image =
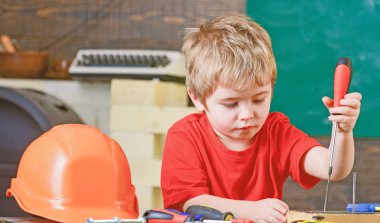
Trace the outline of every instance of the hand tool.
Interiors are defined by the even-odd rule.
[[[233,219],[234,219],[234,215],[230,212],[224,212],[224,213],[218,210],[213,208],[200,205],[192,205],[187,208],[185,212],[190,214],[194,216],[200,215],[204,218],[203,219],[216,220],[223,220],[227,221]],[[197,219],[197,220],[201,220],[201,219]]]
[[[134,219],[122,219],[115,217],[111,219],[105,219],[97,220],[90,218],[87,219],[86,223],[146,223],[146,221],[144,218]],[[201,221],[186,221],[182,223],[255,223],[251,220],[245,219],[232,219],[228,221],[222,220],[206,220],[208,219]],[[170,219],[152,219],[154,218],[150,219],[150,222],[171,223],[178,223],[177,221]]]
[[[166,223],[170,221],[170,223],[177,223],[192,222],[195,220],[194,219],[190,214],[182,212],[172,209],[165,209],[161,210],[153,209],[154,210],[150,210],[146,211],[143,215],[144,220],[145,218],[145,223]]]
[[[247,219],[232,219],[227,221],[225,220],[209,220],[205,219],[205,220],[198,222],[200,221],[196,222],[191,222],[194,223],[203,223],[201,222],[206,223],[255,223],[251,220]]]
[[[380,203],[360,203],[358,204],[348,204],[346,208],[347,211],[353,213],[353,209],[355,209],[355,212],[360,213],[372,213],[376,212],[376,208],[378,208],[380,207]]]
[[[107,219],[95,220],[91,218],[87,219],[86,223],[254,223],[253,221],[245,219],[231,219],[227,221],[225,220],[209,220],[207,219],[200,221],[195,220],[191,214],[171,209],[165,209],[161,210],[153,209],[154,210],[149,210],[144,213],[142,218],[134,219],[121,219],[116,217],[111,219]]]
[[[134,219],[121,219],[116,217],[111,219],[105,219],[95,220],[91,218],[88,218],[86,222],[89,223],[177,223],[194,222],[194,221],[193,217],[189,214],[175,210],[171,209],[152,209],[154,210],[149,210],[144,213],[142,218]]]
[[[102,219],[96,220],[92,218],[88,218],[86,221],[86,223],[143,223],[145,222],[143,218],[133,219],[121,219],[117,217],[115,217],[111,219]]]
[[[353,173],[353,197],[352,195],[353,202],[352,213],[355,213],[355,211],[356,205],[355,207],[356,199],[356,174],[358,173],[354,172]]]
[[[335,69],[334,78],[334,102],[333,106],[335,107],[340,106],[340,100],[343,99],[348,90],[350,84],[352,73],[352,63],[350,59],[345,57],[339,59]],[[326,187],[325,199],[324,203],[324,207],[323,211],[325,212],[326,210],[328,195],[328,191],[333,167],[333,163],[335,144],[336,134],[338,126],[337,122],[333,122],[332,133],[330,147],[330,154],[328,174],[328,179]]]

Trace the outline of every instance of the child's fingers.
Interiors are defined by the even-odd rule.
[[[273,208],[277,211],[279,212],[279,214],[285,215],[287,211],[287,209],[280,204],[273,204],[272,207]]]
[[[341,99],[340,104],[342,105],[349,106],[355,108],[360,108],[360,107],[362,96],[361,94],[357,92],[353,92],[353,93],[346,94],[344,97],[344,99]],[[334,100],[326,96],[321,99],[327,108],[333,107],[334,101]]]
[[[286,213],[289,209],[288,205],[284,202],[280,200],[279,199],[279,203],[284,209],[285,207],[285,212],[281,212],[282,214],[286,214]]]
[[[359,102],[362,98],[362,95],[361,94],[357,92],[352,92],[354,93],[350,93],[346,94],[344,98],[354,98],[359,100]]]
[[[273,199],[270,205],[273,208],[278,211],[282,214],[286,214],[286,213],[289,209],[288,205],[284,202],[278,199]]]
[[[350,116],[358,116],[360,112],[361,103],[361,99],[362,97],[360,93],[355,93],[346,94],[343,100],[342,98],[340,101],[341,106],[336,107],[332,107],[329,109],[330,113],[335,114],[342,114]]]
[[[284,202],[280,200],[274,200],[277,201],[271,204],[272,208],[276,210],[275,215],[274,217],[281,222],[285,222],[286,220],[285,214],[286,214],[289,209],[288,205]]]
[[[286,222],[286,218],[284,214],[280,214],[282,213],[276,211],[272,217],[276,219],[276,221],[281,223]]]
[[[346,123],[355,122],[355,118],[351,116],[341,115],[333,115],[328,117],[330,121],[341,123]]]
[[[281,223],[286,222],[286,217],[277,211],[276,210],[272,210],[264,219],[263,217],[264,222],[277,223]]]
[[[331,107],[329,110],[330,113],[334,116],[338,115],[353,116],[357,116],[359,114],[359,110],[358,109],[354,109],[350,107],[346,106],[342,106],[338,107]]]
[[[349,106],[356,109],[359,109],[361,105],[361,102],[359,98],[355,97],[346,97],[343,99],[341,99],[340,104],[344,106]]]
[[[267,221],[272,223],[273,222],[283,223],[286,222],[286,217],[283,215],[277,212],[273,215],[268,217],[270,219],[266,219],[269,220]]]
[[[322,98],[322,101],[327,108],[329,108],[333,106],[333,100],[330,98],[326,96]]]
[[[328,117],[330,121],[339,123],[339,128],[343,131],[348,131],[353,128],[355,124],[360,112],[361,100],[362,96],[360,93],[354,92],[355,93],[346,94],[344,98],[339,101],[340,102],[340,106],[334,107],[333,105],[333,100],[330,99],[326,97],[324,97],[323,101],[324,103],[331,106],[329,107],[328,108],[331,115]]]

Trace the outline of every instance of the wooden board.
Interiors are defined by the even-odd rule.
[[[151,81],[141,80],[119,79],[115,79],[111,81],[111,105],[141,105],[172,106],[187,106],[188,102],[188,99],[185,85],[177,83],[169,82]]]
[[[323,220],[321,220],[321,223],[324,221],[326,222],[341,223],[380,223],[380,214],[378,213],[354,213],[356,214],[344,212],[330,212],[322,213],[324,212],[300,211],[289,211],[287,215],[287,223],[292,223],[303,220],[314,220],[313,217],[316,216],[323,217]]]
[[[117,131],[123,131],[161,134],[165,134],[172,125],[179,120],[184,117],[198,111],[193,107],[186,107],[184,106],[180,107],[170,106],[172,107],[154,106],[139,106],[117,105],[113,105],[111,108],[111,112],[110,129],[112,132]]]
[[[107,1],[103,0],[36,0],[32,1],[24,0],[17,1],[1,1],[0,29],[3,34],[7,34],[12,38],[17,39],[18,43],[22,48],[31,50],[42,49],[48,50],[52,58],[73,58],[78,49],[82,48],[113,49],[166,49],[177,50],[181,49],[184,28],[197,26],[201,21],[223,15],[240,14],[245,12],[246,0],[237,0],[221,1],[205,0],[182,1],[170,0],[137,0],[125,1],[111,0]]]
[[[42,218],[33,217],[29,218],[25,217],[0,217],[0,223],[36,223],[34,222],[43,223],[56,223],[56,221],[54,221]]]

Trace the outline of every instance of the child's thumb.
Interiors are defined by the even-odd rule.
[[[332,99],[326,96],[325,95],[322,99],[322,101],[324,104],[328,109],[332,107],[334,102]]]

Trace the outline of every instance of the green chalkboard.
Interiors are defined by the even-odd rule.
[[[321,0],[315,1],[287,0],[275,1],[247,0],[247,14],[263,26],[271,36],[278,69],[278,78],[275,89],[272,107],[272,111],[281,111],[288,115],[295,126],[314,136],[329,136],[331,132],[331,123],[327,120],[328,112],[321,101],[322,96],[333,96],[333,78],[335,66],[339,58],[343,56],[349,57],[353,63],[353,75],[349,92],[357,91],[363,94],[361,114],[354,130],[355,137],[380,138],[380,0],[363,1],[347,0]]]

